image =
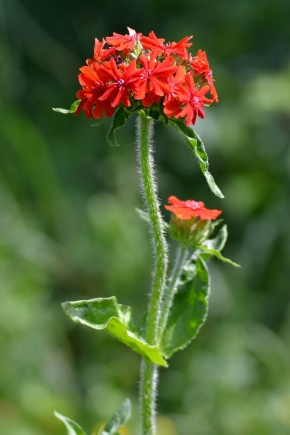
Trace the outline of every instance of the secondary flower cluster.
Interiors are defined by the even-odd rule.
[[[172,238],[180,242],[184,246],[193,248],[207,240],[212,233],[215,227],[215,224],[211,222],[216,219],[221,213],[221,211],[214,209],[210,210],[205,207],[203,202],[198,202],[191,200],[182,201],[174,196],[170,196],[168,200],[170,205],[166,205],[165,208],[173,213],[169,227],[169,232]]]
[[[213,83],[214,81],[205,52],[200,49],[194,57],[188,52],[188,48],[193,44],[188,41],[193,37],[185,37],[180,42],[165,43],[163,38],[157,38],[153,31],[146,37],[132,29],[128,28],[128,35],[115,34],[100,41],[95,39],[94,55],[92,59],[88,59],[85,66],[81,68],[78,77],[82,89],[76,93],[80,103],[75,113],[79,114],[82,109],[87,116],[99,119],[104,116],[110,117],[114,115],[116,108],[124,107],[131,111],[147,108],[155,105],[161,113],[169,118],[183,119],[188,126],[195,123],[198,116],[204,118],[203,107],[218,102],[217,93]]]

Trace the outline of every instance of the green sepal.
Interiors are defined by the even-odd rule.
[[[169,119],[168,121],[170,125],[177,129],[177,130],[185,139],[194,153],[197,158],[200,167],[202,172],[205,177],[208,184],[213,193],[222,199],[224,196],[221,191],[218,187],[213,177],[209,171],[209,165],[208,156],[206,152],[204,144],[198,134],[189,127],[182,121],[174,119]]]
[[[131,415],[131,403],[129,399],[126,399],[118,409],[107,423],[105,427],[102,431],[97,434],[100,435],[119,435],[119,433],[118,429],[126,424],[129,419]]]
[[[72,104],[69,109],[57,108],[51,108],[55,111],[64,114],[68,114],[75,113],[78,108],[79,104],[80,104],[81,100],[78,100],[73,103]]]
[[[63,422],[67,430],[67,434],[70,435],[86,435],[86,434],[80,426],[75,422],[69,418],[64,416],[59,413],[55,411],[54,414],[57,418]]]
[[[130,114],[124,107],[120,107],[116,112],[114,116],[112,125],[108,133],[107,138],[107,139],[110,144],[114,146],[118,146],[118,144],[115,136],[116,130],[125,124]]]
[[[62,304],[65,314],[73,321],[97,330],[105,330],[119,340],[146,358],[158,365],[166,367],[167,365],[159,348],[148,344],[138,333],[132,319],[132,311],[131,307],[119,304],[114,296],[109,298],[100,298],[88,300],[84,300],[73,302],[66,302]]]
[[[193,255],[184,265],[182,273],[177,283],[177,287],[171,310],[169,314],[167,324],[161,340],[161,349],[166,358],[170,358],[174,353],[185,348],[197,335],[206,318],[208,310],[208,298],[210,290],[210,282],[207,267],[202,258]]]

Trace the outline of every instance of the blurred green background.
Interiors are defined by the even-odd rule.
[[[210,192],[187,145],[169,128],[157,123],[155,139],[160,199],[164,205],[170,195],[204,201],[209,208],[220,208],[229,229],[229,241],[223,253],[243,266],[239,270],[215,261],[211,262],[212,290],[208,320],[197,339],[185,351],[173,357],[169,370],[161,370],[159,404],[159,435],[285,435],[290,433],[290,313],[289,296],[290,242],[289,219],[290,155],[289,144],[290,122],[290,2],[286,0],[229,1],[155,0],[100,1],[54,0],[43,2],[32,0],[3,0],[0,4],[1,95],[0,224],[0,344],[0,430],[2,435],[64,435],[65,429],[53,415],[53,409],[78,421],[88,432],[110,416],[126,396],[133,401],[134,416],[124,434],[137,435],[139,356],[107,336],[76,325],[65,318],[60,306],[61,301],[116,295],[120,303],[133,305],[137,320],[147,303],[152,261],[147,229],[135,212],[135,207],[142,207],[136,168],[133,119],[117,134],[121,147],[111,147],[105,142],[110,120],[97,129],[83,116],[63,116],[52,111],[51,107],[68,107],[76,99],[78,69],[92,56],[94,39],[111,35],[114,31],[125,34],[127,25],[146,35],[151,30],[168,41],[177,41],[187,35],[194,35],[193,54],[200,48],[206,50],[215,77],[221,103],[206,111],[206,120],[197,123],[196,130],[203,138],[210,158],[210,169],[226,198],[221,200]]]

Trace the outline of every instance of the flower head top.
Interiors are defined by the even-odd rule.
[[[166,205],[165,208],[173,212],[175,216],[182,220],[187,220],[198,217],[201,220],[215,220],[221,213],[221,211],[214,209],[211,210],[204,207],[204,202],[197,202],[193,200],[189,200],[183,201],[180,200],[174,196],[170,196],[168,200],[170,205]]]
[[[119,107],[126,108],[127,112],[132,112],[153,106],[164,119],[169,118],[184,120],[188,126],[196,122],[197,117],[204,118],[203,107],[210,105],[219,100],[213,83],[214,79],[207,60],[206,53],[199,50],[195,57],[188,52],[188,48],[192,45],[189,41],[192,37],[186,37],[178,42],[166,43],[163,38],[158,38],[153,31],[147,37],[128,27],[128,35],[115,34],[100,41],[95,39],[94,55],[92,59],[88,59],[85,66],[81,68],[78,77],[82,89],[77,92],[79,103],[75,113],[79,114],[82,110],[87,117],[99,119],[104,116],[111,117]]]

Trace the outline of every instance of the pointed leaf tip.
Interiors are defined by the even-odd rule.
[[[52,108],[53,111],[58,112],[64,114],[75,113],[81,101],[82,100],[77,100],[71,105],[69,109],[57,108]]]
[[[64,416],[59,413],[55,411],[54,410],[54,414],[56,417],[57,418],[63,422],[67,430],[67,434],[70,435],[86,435],[86,434],[81,427],[81,426],[69,418]]]
[[[104,429],[100,434],[101,435],[115,435],[119,429],[121,427],[125,425],[131,416],[131,401],[127,398],[121,405],[107,423]]]

